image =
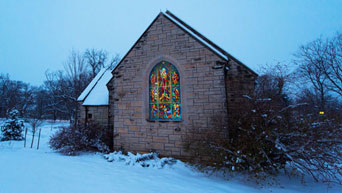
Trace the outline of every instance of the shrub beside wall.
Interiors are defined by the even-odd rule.
[[[63,127],[51,137],[49,143],[51,148],[63,154],[70,155],[75,155],[83,151],[92,151],[107,152],[109,151],[108,142],[108,130],[105,128],[94,122],[91,122],[84,126],[80,125],[76,126],[72,125],[68,127]]]
[[[198,130],[194,129],[187,137],[185,147],[192,157],[191,161],[202,169],[217,170],[223,170],[231,173],[236,172],[241,172],[248,173],[251,178],[264,179],[271,175],[275,175],[282,169],[291,174],[311,175],[316,181],[342,183],[342,154],[340,153],[342,148],[342,116],[333,112],[322,116],[318,116],[318,112],[311,114],[305,114],[301,112],[303,107],[308,104],[287,105],[276,98],[268,98],[260,99],[247,97],[245,104],[241,106],[241,110],[235,113],[230,120],[228,126],[219,124],[219,121],[214,121],[211,128],[206,130]]]

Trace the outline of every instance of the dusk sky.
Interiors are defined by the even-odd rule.
[[[342,32],[342,1],[289,0],[285,1],[225,1],[211,0],[206,1],[194,0],[164,1],[158,0],[154,1],[148,0],[140,1],[70,0],[0,0],[0,73],[8,73],[11,79],[25,81],[37,86],[43,83],[46,70],[61,70],[71,50],[83,51],[88,48],[105,49],[112,55],[119,54],[122,58],[160,11],[169,10],[211,40],[254,70],[258,70],[260,66],[267,63],[290,62],[299,46],[314,40],[320,36],[331,37],[338,31]]]

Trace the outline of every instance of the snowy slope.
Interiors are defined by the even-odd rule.
[[[228,181],[215,177],[209,177],[190,168],[183,163],[178,161],[175,165],[161,169],[154,167],[145,168],[138,165],[125,165],[128,163],[117,161],[109,162],[100,154],[84,154],[80,156],[71,157],[62,155],[54,152],[48,147],[49,136],[56,131],[56,126],[67,125],[67,122],[60,122],[53,124],[45,122],[42,127],[41,144],[40,150],[23,147],[23,141],[17,142],[0,142],[0,193],[26,193],[30,192],[39,193],[93,193],[97,192],[114,193],[150,193],[154,192],[161,193],[256,193],[267,193],[272,192],[287,193],[312,192],[316,193],[331,192],[342,192],[342,187],[337,187],[329,188],[325,185],[309,182],[305,185],[300,184],[300,179],[289,179],[284,177],[281,179],[283,188],[279,186],[274,186],[263,188],[259,188],[245,182],[238,178]],[[32,137],[28,137],[28,143],[29,145]],[[32,136],[29,131],[28,136]],[[37,145],[35,140],[34,147]]]

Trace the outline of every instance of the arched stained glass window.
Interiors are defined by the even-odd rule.
[[[179,74],[177,70],[170,62],[162,61],[155,66],[152,70],[149,77],[149,112],[150,120],[173,121],[181,120],[181,105],[180,78]]]

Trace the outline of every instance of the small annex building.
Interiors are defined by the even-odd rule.
[[[185,137],[192,129],[210,129],[216,117],[223,117],[222,122],[229,127],[229,117],[244,101],[244,96],[253,94],[257,74],[245,65],[170,12],[160,12],[114,69],[110,72],[105,70],[99,73],[79,97],[80,108],[79,119],[84,122],[93,120],[105,125],[113,130],[113,149],[123,149],[133,152],[144,152],[155,151],[164,156],[170,156],[184,158],[189,155],[184,149],[183,144]]]
[[[79,104],[78,115],[78,119],[80,123],[86,123],[90,121],[95,121],[104,127],[108,127],[109,123],[108,114],[109,116],[109,92],[106,85],[112,77],[111,71],[107,69],[102,69],[93,79],[77,99]]]

